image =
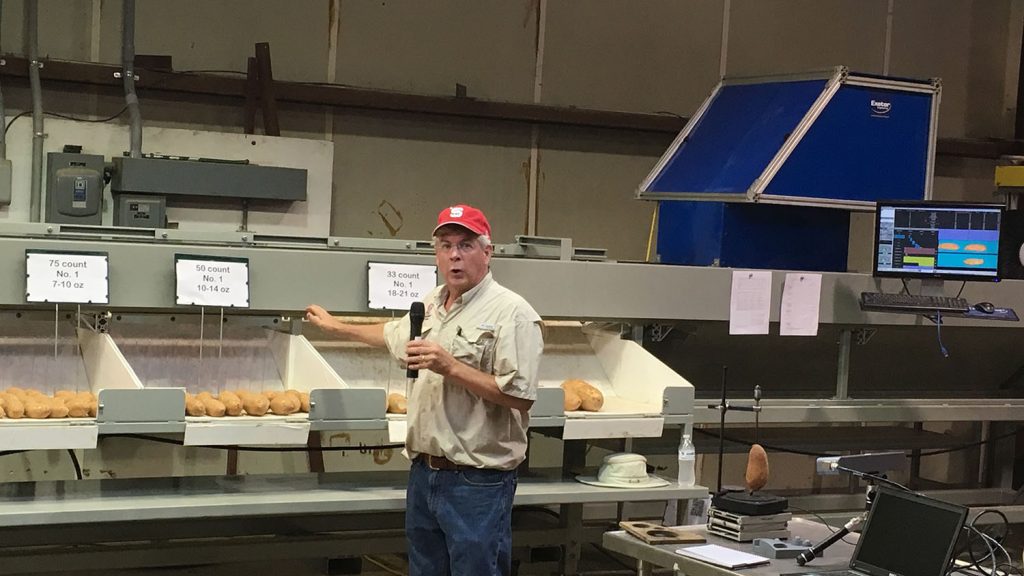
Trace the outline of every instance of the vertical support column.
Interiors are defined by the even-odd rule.
[[[977,482],[979,487],[987,487],[990,477],[990,465],[992,452],[992,448],[988,443],[991,438],[991,422],[986,421],[980,423],[980,439],[983,443],[979,448],[979,454],[977,476]]]
[[[848,329],[842,329],[840,333],[839,342],[839,350],[837,366],[837,375],[835,400],[841,400],[848,399],[849,395],[848,385],[850,353],[852,344],[852,330]]]
[[[911,451],[910,462],[910,473],[908,482],[908,486],[912,489],[917,489],[920,484],[921,454],[921,449],[915,449]],[[915,422],[913,426],[914,432],[919,432],[923,431],[923,422]]]
[[[273,77],[269,43],[262,42],[255,45],[255,52],[259,76],[260,94],[263,115],[264,133],[269,136],[280,136],[280,128]]]
[[[534,123],[531,132],[531,145],[529,161],[529,180],[528,185],[526,231],[526,235],[537,235],[539,203],[538,199],[540,154],[539,150],[540,126]],[[536,4],[536,30],[534,87],[533,104],[541,104],[542,100],[543,72],[546,26],[547,0],[539,0]]]
[[[571,478],[574,472],[580,472],[586,466],[586,440],[567,440],[563,442],[563,459],[562,468],[563,476],[567,478]]]
[[[990,444],[989,459],[990,463],[988,487],[995,487],[1000,488],[1009,493],[1013,492],[1014,466],[1017,455],[1017,434],[1003,441]],[[991,422],[989,429],[990,437],[997,438],[1014,432],[1017,426],[1016,422]]]
[[[564,504],[559,506],[560,525],[562,529],[563,539],[562,545],[563,551],[560,574],[567,575],[573,575],[578,574],[582,533],[582,504]],[[563,462],[562,471],[564,477],[571,478],[574,472],[582,471],[586,464],[587,440],[565,440],[563,444]]]
[[[255,57],[249,57],[247,60],[247,72],[245,88],[245,100],[243,110],[243,128],[245,134],[256,134],[256,123],[257,107],[259,99],[259,73],[257,61]]]
[[[634,324],[630,326],[631,334],[631,339],[636,343],[642,347],[644,343],[644,336],[645,326],[642,324]]]
[[[574,576],[579,574],[579,564],[581,551],[582,531],[583,503],[560,505],[560,521],[564,536],[563,551],[560,574],[567,576]]]

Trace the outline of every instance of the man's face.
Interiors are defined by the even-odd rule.
[[[439,230],[435,242],[435,249],[437,265],[444,278],[449,291],[460,295],[471,289],[481,282],[488,273],[492,247],[483,248],[477,235],[460,226],[446,226]]]

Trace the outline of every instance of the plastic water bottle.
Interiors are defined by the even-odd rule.
[[[678,452],[678,486],[695,486],[695,449],[693,445],[689,434],[684,434]]]

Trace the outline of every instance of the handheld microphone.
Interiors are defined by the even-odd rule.
[[[425,314],[424,304],[421,302],[415,302],[411,305],[409,314],[410,322],[410,341],[416,340],[420,337]],[[414,379],[418,378],[418,369],[407,369],[407,378]]]
[[[858,516],[847,522],[842,528],[814,546],[800,554],[797,558],[798,565],[802,566],[816,557],[821,556],[825,549],[841,539],[855,529],[862,522],[862,517]]]

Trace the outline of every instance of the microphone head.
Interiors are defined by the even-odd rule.
[[[413,302],[410,308],[410,318],[416,318],[423,319],[425,315],[425,308],[423,302]]]

